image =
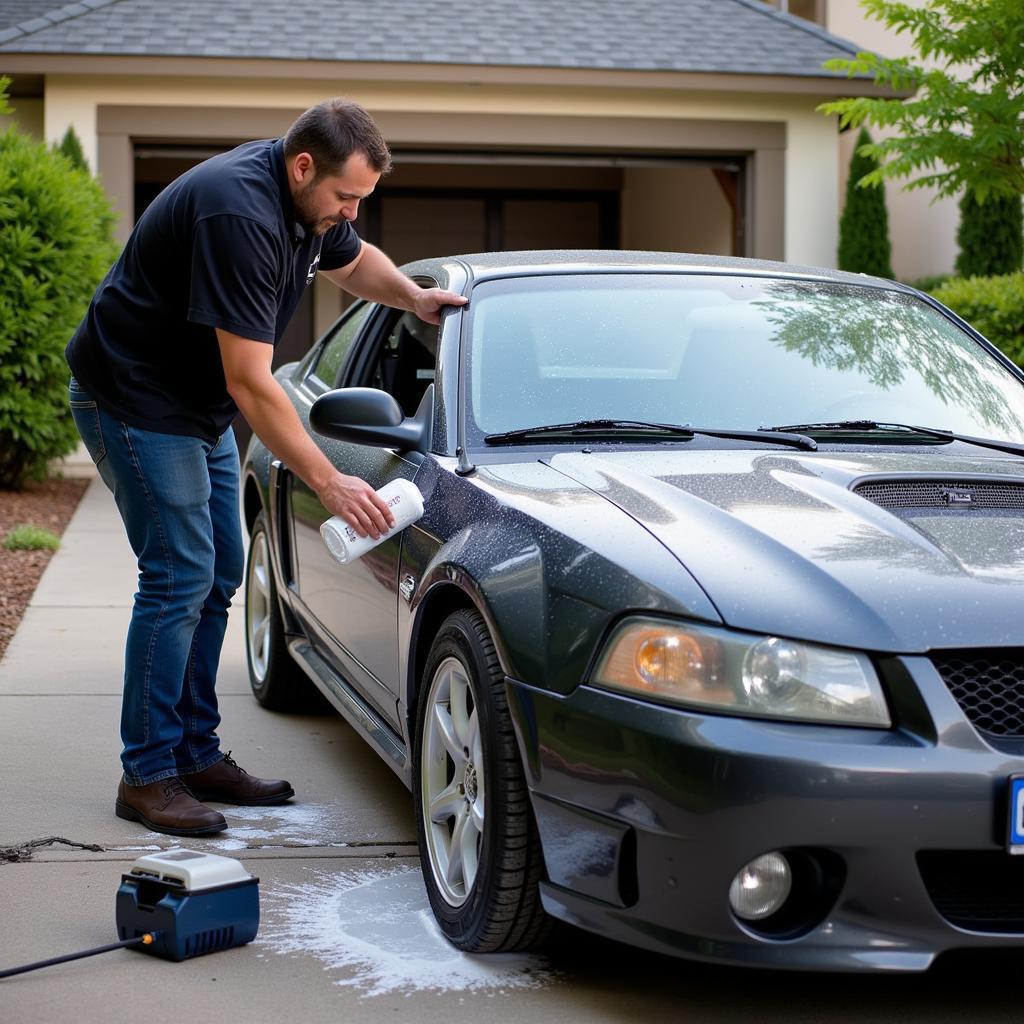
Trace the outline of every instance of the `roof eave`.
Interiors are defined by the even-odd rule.
[[[824,98],[851,96],[907,97],[913,93],[877,86],[872,80],[824,74],[778,75],[623,69],[597,69],[557,67],[394,62],[314,61],[257,58],[31,53],[0,50],[0,72],[9,74],[78,75],[284,79],[338,82],[425,82],[441,84],[547,86],[597,88],[602,87],[699,92],[733,92],[811,95]]]

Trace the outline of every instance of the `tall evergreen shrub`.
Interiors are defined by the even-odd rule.
[[[72,451],[78,439],[67,405],[68,370],[62,351],[85,311],[91,296],[118,251],[113,235],[114,216],[102,188],[87,172],[72,166],[68,159],[44,144],[10,130],[0,136],[0,488],[16,488],[45,474],[48,461]]]
[[[878,159],[861,153],[862,147],[872,144],[867,130],[862,128],[850,163],[844,210],[841,217],[839,233],[838,264],[840,269],[888,278],[892,278],[891,253],[884,189],[881,185],[857,187],[862,178],[878,168]]]
[[[984,203],[979,203],[973,191],[966,191],[960,202],[960,221],[957,236],[957,242],[960,250],[956,262],[956,272],[963,277],[1004,275],[1013,273],[1021,269],[1024,256],[1024,218],[1021,195],[988,195]]]
[[[89,169],[81,143],[73,127],[69,126],[56,149],[69,160],[74,167],[88,172]]]

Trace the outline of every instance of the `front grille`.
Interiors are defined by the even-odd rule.
[[[1024,738],[1024,648],[1002,648],[993,650],[942,651],[932,653],[931,661],[973,726],[985,735],[1005,739]]]
[[[936,909],[951,924],[969,930],[994,933],[1024,933],[1024,858],[997,851],[921,851],[917,856],[919,870],[929,895]]]
[[[983,482],[967,480],[898,480],[893,481],[865,482],[853,488],[853,492],[886,509],[919,508],[996,509],[1013,509],[1024,510],[1024,484],[1005,482]]]

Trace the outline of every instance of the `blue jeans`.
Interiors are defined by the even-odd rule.
[[[90,395],[72,378],[69,393],[72,416],[104,483],[112,491],[140,570],[126,646],[121,726],[123,772],[127,784],[144,785],[161,779],[204,769],[222,759],[216,730],[220,721],[214,684],[231,600],[242,579],[244,557],[239,512],[239,468],[237,447],[230,427],[214,444],[195,437],[158,433],[125,424],[101,409]]]

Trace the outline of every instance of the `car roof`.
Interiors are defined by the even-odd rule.
[[[490,278],[525,275],[620,271],[627,272],[649,271],[660,272],[731,274],[764,277],[787,277],[911,291],[908,287],[897,282],[871,276],[791,263],[735,257],[669,252],[622,250],[570,250],[566,249],[460,254],[417,261],[401,268],[410,275],[448,276],[456,263],[476,282]]]

